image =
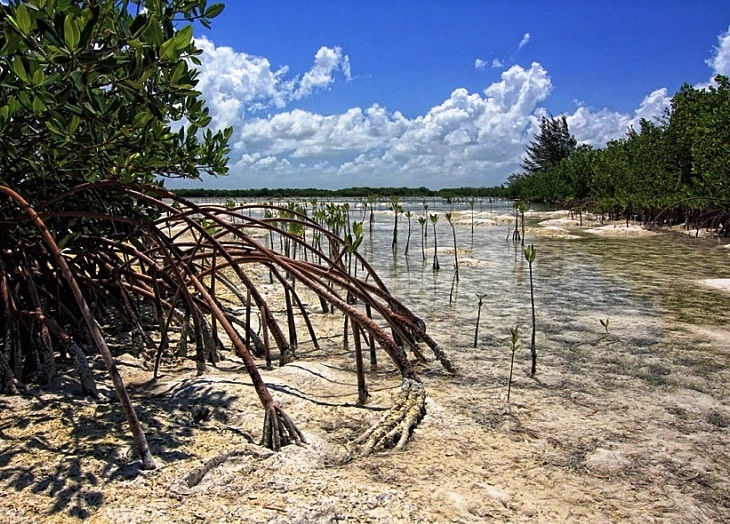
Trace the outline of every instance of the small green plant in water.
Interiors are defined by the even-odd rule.
[[[519,349],[520,331],[519,326],[509,327],[511,335],[510,345],[511,355],[511,360],[508,384],[506,406],[505,410],[509,413],[509,407],[511,388],[513,374],[514,360],[517,349]]]
[[[452,212],[446,212],[445,216],[451,227],[453,236],[454,252],[454,256],[455,280],[458,284],[459,280],[459,271],[458,254],[456,236],[455,229],[454,225],[452,221]]]
[[[610,319],[608,318],[604,321],[605,320],[601,319],[600,320],[601,325],[605,328],[605,333],[608,334],[609,332],[609,325]]]
[[[433,268],[434,271],[439,271],[440,267],[437,256],[438,248],[436,230],[436,224],[439,218],[438,214],[429,214],[429,218],[433,226],[434,240],[434,245]]]
[[[524,256],[528,263],[529,269],[530,292],[531,300],[532,320],[531,351],[532,358],[531,371],[531,376],[536,375],[536,369],[537,355],[535,345],[535,330],[536,326],[535,313],[534,290],[533,283],[533,273],[532,268],[537,254],[537,250],[534,245],[528,245],[524,250]]]
[[[478,336],[480,321],[482,305],[483,305],[483,300],[486,294],[477,294],[478,300],[478,311],[476,323],[474,339],[473,346],[475,349],[477,346]]]

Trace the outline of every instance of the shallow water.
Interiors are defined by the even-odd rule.
[[[730,294],[704,286],[698,281],[711,278],[730,278],[729,252],[721,241],[678,234],[662,234],[654,236],[612,238],[580,233],[579,239],[557,239],[531,236],[529,223],[525,244],[534,244],[538,251],[533,273],[538,341],[543,347],[573,345],[592,341],[606,332],[600,321],[609,319],[609,332],[620,334],[625,344],[647,352],[660,343],[665,347],[674,343],[674,328],[681,324],[723,326],[730,311]],[[440,212],[437,225],[440,271],[433,272],[433,227],[430,223],[424,261],[421,250],[420,227],[414,215],[408,258],[404,254],[408,225],[404,216],[399,222],[399,242],[395,256],[391,250],[393,214],[384,210],[378,214],[371,235],[367,233],[360,251],[377,270],[391,291],[426,321],[429,331],[444,347],[456,352],[471,352],[473,347],[479,295],[483,297],[477,349],[507,348],[509,326],[520,325],[524,345],[529,345],[531,325],[529,269],[521,247],[511,241],[512,222],[495,225],[475,225],[473,235],[470,224],[455,224],[459,259],[459,283],[454,283],[453,238],[451,228],[443,216],[444,206],[434,202],[429,205],[429,212]],[[509,203],[502,202],[493,207],[494,215],[510,213]],[[416,216],[423,213],[422,203],[414,202],[411,208]],[[470,207],[462,205],[461,210],[469,215]]]

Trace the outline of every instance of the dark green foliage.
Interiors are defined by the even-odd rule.
[[[623,139],[610,142],[602,149],[580,146],[557,163],[541,153],[539,135],[527,150],[528,159],[523,166],[527,172],[512,175],[509,180],[509,191],[512,198],[548,202],[570,207],[591,207],[598,212],[642,220],[646,223],[683,223],[720,229],[723,234],[728,234],[727,224],[730,213],[730,83],[726,77],[717,76],[713,85],[703,90],[685,84],[672,98],[671,107],[661,120],[655,121],[641,120],[639,129],[631,129]],[[557,125],[552,129],[546,120],[541,127],[556,137],[568,132]]]
[[[437,190],[432,190],[425,187],[412,188],[404,187],[354,187],[339,189],[300,188],[268,188],[236,189],[178,189],[174,192],[182,197],[191,198],[255,198],[259,199],[278,198],[309,198],[314,197],[361,198],[389,200],[391,196],[406,198],[413,197],[465,198],[472,197],[489,197],[504,198],[508,196],[508,190],[500,186],[493,187],[477,187],[444,188]]]
[[[193,67],[199,53],[192,40],[192,25],[181,25],[182,21],[207,23],[221,8],[218,4],[207,7],[203,1],[99,1],[71,2],[59,0],[36,0],[24,2],[15,1],[0,7],[0,151],[0,183],[17,190],[32,203],[54,195],[77,184],[109,179],[127,183],[152,183],[160,177],[199,178],[201,173],[226,174],[228,131],[200,133],[211,120],[196,88],[198,72]],[[92,202],[84,202],[107,210],[110,202]],[[136,203],[111,202],[125,209]]]
[[[531,174],[547,171],[559,165],[562,160],[571,156],[577,145],[576,139],[570,134],[566,118],[563,116],[559,118],[555,117],[548,118],[542,117],[540,125],[540,130],[526,148],[525,157],[521,166],[526,172]]]

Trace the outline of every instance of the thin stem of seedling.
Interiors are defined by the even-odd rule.
[[[452,221],[452,212],[446,212],[445,216],[451,227],[452,231],[454,247],[454,257],[455,263],[454,261],[455,273],[455,280],[458,284],[459,280],[459,265],[458,260],[457,245],[455,229],[454,225]]]
[[[440,266],[438,260],[437,254],[438,250],[436,230],[436,224],[439,218],[438,214],[430,214],[429,217],[431,222],[433,226],[434,236],[434,246],[433,269],[435,271],[440,271]]]
[[[529,272],[532,319],[531,350],[532,361],[531,368],[531,377],[536,374],[537,355],[535,345],[535,333],[536,329],[535,308],[532,266],[536,258],[537,250],[534,245],[530,245],[524,249],[524,253],[525,257],[528,262]]]
[[[477,294],[478,300],[478,311],[475,329],[475,332],[473,346],[475,349],[477,346],[478,335],[480,323],[481,309],[483,304],[483,300],[486,294]]]
[[[511,336],[510,346],[511,352],[511,360],[509,376],[508,384],[507,397],[506,404],[507,402],[507,410],[510,400],[511,388],[513,373],[514,361],[516,350],[519,349],[519,338],[520,340],[519,326],[515,326],[510,328]]]

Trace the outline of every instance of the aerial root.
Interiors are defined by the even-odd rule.
[[[224,463],[229,459],[238,457],[251,456],[259,460],[263,460],[272,456],[273,452],[264,452],[251,445],[249,445],[241,449],[232,450],[218,455],[208,460],[202,465],[196,468],[189,473],[182,479],[186,488],[192,488],[199,484],[208,472]]]
[[[306,444],[306,439],[299,429],[295,426],[290,417],[283,411],[277,402],[265,410],[265,416],[262,440],[260,444],[274,451],[279,451],[282,447],[292,443],[299,445]]]
[[[432,349],[433,352],[445,369],[451,373],[455,373],[456,372],[455,368],[453,364],[446,354],[441,348],[440,346],[436,345]]]
[[[357,437],[354,442],[357,447],[357,455],[366,456],[373,452],[391,448],[402,449],[407,443],[413,430],[418,424],[425,414],[426,393],[423,384],[416,380],[405,378],[396,397],[394,406],[381,418],[379,422]]]

